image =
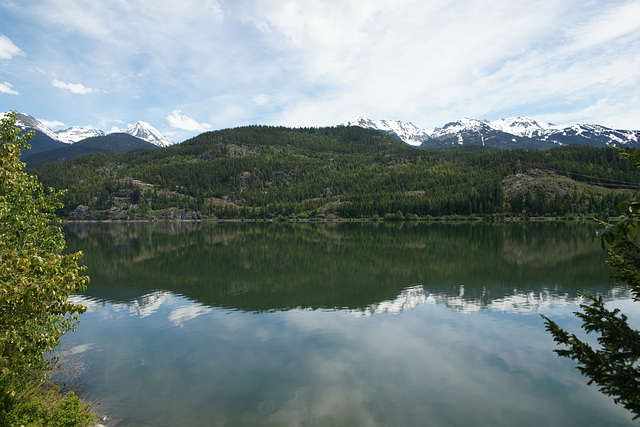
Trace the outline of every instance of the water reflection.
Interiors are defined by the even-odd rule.
[[[406,310],[411,310],[423,304],[440,304],[459,312],[496,311],[526,313],[537,313],[549,307],[561,305],[572,306],[583,301],[575,295],[555,294],[546,289],[538,293],[532,292],[519,292],[515,288],[513,294],[486,303],[483,299],[471,300],[464,298],[464,285],[460,285],[460,296],[451,296],[442,293],[436,294],[428,292],[422,285],[405,288],[395,299],[371,304],[363,309],[342,309],[357,316],[369,316],[377,314],[397,314]],[[106,298],[98,298],[85,295],[75,295],[71,298],[75,303],[84,305],[91,311],[99,310],[109,304],[115,307],[126,308],[131,314],[142,317],[147,316],[157,311],[161,304],[177,295],[166,291],[155,291],[135,298],[127,302],[113,302]],[[177,324],[210,311],[211,307],[198,305],[184,308],[173,314],[170,320]],[[632,297],[630,290],[625,286],[617,286],[604,290],[603,294],[608,299],[627,299]]]
[[[612,297],[627,292],[608,279],[610,272],[592,226],[572,223],[537,224],[409,224],[389,226],[382,224],[354,224],[320,225],[163,223],[155,224],[88,224],[74,223],[66,228],[70,250],[84,250],[92,281],[86,296],[99,298],[108,296],[114,302],[133,302],[143,308],[152,303],[143,301],[158,290],[185,296],[208,306],[258,312],[299,308],[326,309],[344,309],[365,314],[396,311],[432,300],[459,311],[495,310],[534,311],[551,304],[574,303],[578,290]],[[142,294],[130,294],[132,286]]]
[[[633,425],[627,412],[587,383],[570,361],[554,356],[552,341],[535,312],[547,314],[574,330],[580,327],[573,314],[578,289],[600,293],[617,302],[628,300],[627,290],[609,280],[603,252],[594,237],[595,228],[582,224],[425,224],[394,226],[367,224],[312,225],[171,223],[167,224],[72,224],[66,229],[70,250],[84,250],[91,280],[88,291],[73,298],[89,307],[75,333],[64,336],[67,346],[86,360],[90,368],[82,379],[85,394],[101,403],[100,410],[123,420],[121,426],[276,425],[290,426],[487,425],[504,426]]]

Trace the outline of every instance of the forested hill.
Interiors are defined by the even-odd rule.
[[[374,130],[352,127],[300,128],[294,129],[283,127],[259,126],[250,126],[204,133],[184,142],[176,147],[194,146],[197,150],[207,147],[219,146],[222,141],[228,145],[239,144],[246,146],[263,146],[277,148],[298,149],[304,151],[315,151],[325,153],[365,153],[378,152],[393,148],[401,148],[407,145]]]
[[[613,214],[622,195],[640,187],[640,173],[614,149],[572,146],[543,151],[500,150],[477,147],[431,150],[408,146],[376,131],[354,127],[308,128],[293,129],[281,127],[252,126],[205,133],[177,145],[148,151],[118,154],[99,153],[82,156],[71,160],[43,165],[32,170],[47,186],[69,189],[62,214],[71,219],[190,219],[207,218],[246,219],[367,218],[405,219],[458,215],[483,217],[595,215],[602,216]]]

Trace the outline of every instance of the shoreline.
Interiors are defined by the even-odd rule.
[[[307,219],[309,218],[275,219],[271,218],[265,219],[236,218],[232,219],[210,218],[192,219],[171,219],[161,218],[139,219],[69,219],[61,218],[62,223],[182,223],[293,223],[370,223],[408,223],[431,222],[548,222],[599,221],[595,216],[583,216],[581,217],[495,217],[491,218],[479,217],[437,217],[404,219],[400,220],[396,219],[350,218],[319,218]],[[611,221],[614,218],[608,218],[607,221]]]

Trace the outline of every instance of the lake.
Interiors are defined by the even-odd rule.
[[[577,291],[604,295],[611,305],[622,307],[637,328],[640,319],[627,287],[613,282],[592,223],[342,223],[338,224],[240,223],[175,223],[139,224],[105,223],[72,223],[64,227],[70,251],[82,250],[91,281],[86,292],[73,298],[89,307],[76,331],[64,336],[63,349],[87,367],[78,379],[83,397],[99,403],[98,411],[123,420],[120,426],[484,426],[596,426],[635,425],[629,412],[590,386],[571,360],[555,356],[553,338],[545,331],[540,312],[582,337],[579,320],[572,314],[578,307]]]

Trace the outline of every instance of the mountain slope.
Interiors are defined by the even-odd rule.
[[[28,115],[21,113],[17,113],[18,121],[17,119],[16,126],[26,131],[31,130],[35,131],[33,138],[29,141],[30,150],[23,151],[21,158],[26,155],[36,153],[47,150],[63,147],[65,144],[57,139],[55,133],[36,119]],[[0,113],[0,117],[4,116],[4,113]]]
[[[31,154],[27,152],[22,159],[26,164],[26,168],[32,168],[46,163],[57,162],[71,159],[85,154],[94,153],[124,153],[133,151],[146,150],[158,148],[157,146],[141,139],[124,133],[112,133],[107,135],[91,137],[63,147],[52,149]]]
[[[517,216],[609,215],[616,207],[625,188],[639,188],[640,173],[615,150],[576,145],[554,148],[551,152],[490,149],[486,147],[465,145],[451,149],[427,150],[409,146],[377,131],[354,126],[347,127],[294,129],[281,127],[251,126],[205,133],[185,142],[165,148],[132,153],[90,155],[62,162],[46,164],[32,170],[46,186],[70,189],[64,201],[67,217],[78,220],[240,218],[257,219],[387,218],[393,220],[455,215],[492,217]],[[552,169],[552,174],[538,173]]]
[[[35,134],[29,142],[30,150],[23,150],[21,157],[22,158],[26,157],[25,156],[49,150],[65,147],[68,145],[64,143],[52,138],[46,134],[38,130],[35,130]]]

